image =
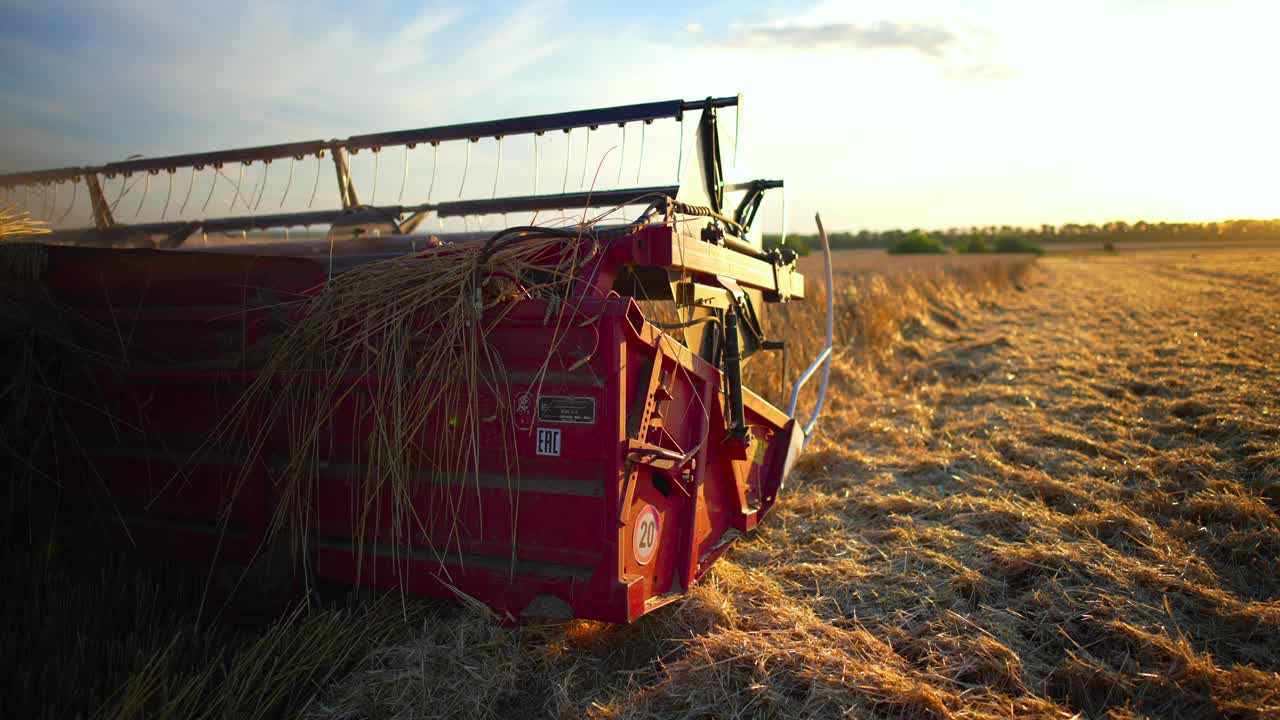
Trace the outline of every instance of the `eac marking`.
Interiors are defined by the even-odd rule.
[[[546,428],[538,428],[536,432],[536,454],[542,456],[561,456],[561,431],[558,429]]]

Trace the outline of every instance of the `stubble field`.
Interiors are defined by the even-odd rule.
[[[465,603],[404,601],[396,597],[354,607],[305,612],[252,631],[192,625],[183,603],[199,594],[165,569],[99,562],[86,569],[64,559],[9,558],[46,578],[7,596],[5,645],[30,671],[9,681],[8,707],[93,712],[104,717],[258,717],[365,718],[583,716],[612,717],[1264,717],[1280,715],[1280,402],[1275,381],[1280,343],[1280,251],[1256,249],[1163,251],[1119,256],[914,258],[838,255],[838,352],[825,419],[781,502],[753,536],[740,541],[688,597],[625,628],[586,622],[508,627]],[[818,345],[818,302],[785,308],[781,319],[807,338],[798,359]],[[774,395],[783,387],[772,359],[749,367],[749,384]],[[31,668],[51,645],[61,660]]]

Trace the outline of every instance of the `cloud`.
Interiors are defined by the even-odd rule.
[[[557,0],[526,0],[495,12],[461,11],[429,3],[394,34],[386,35],[381,19],[362,12],[324,6],[297,8],[248,0],[230,0],[216,6],[177,6],[157,0],[138,0],[151,5],[141,12],[113,3],[91,6],[93,34],[87,42],[63,42],[54,33],[21,36],[0,26],[0,78],[0,128],[15,137],[23,130],[43,130],[81,143],[74,147],[92,152],[71,157],[70,143],[48,143],[32,152],[0,154],[0,172],[46,165],[104,163],[137,152],[156,155],[424,126],[503,113],[512,88],[537,87],[534,67],[568,47],[568,39],[556,36],[561,7]],[[33,4],[28,18],[49,30],[66,28],[68,22],[61,13]],[[174,28],[201,27],[199,43]]]
[[[375,72],[379,74],[387,74],[411,68],[423,62],[427,56],[428,38],[452,25],[459,19],[460,13],[455,10],[444,10],[426,9],[416,19],[405,26],[396,34],[395,38],[382,49],[383,54],[374,65]]]
[[[831,23],[815,25],[788,24],[775,26],[741,28],[732,42],[736,45],[750,47],[767,47],[797,49],[833,48],[848,48],[858,50],[907,50],[938,58],[959,41],[955,34],[940,26],[883,21],[869,24]]]

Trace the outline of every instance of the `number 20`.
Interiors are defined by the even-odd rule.
[[[650,521],[642,524],[640,528],[640,547],[646,549],[652,546],[655,540],[654,536],[656,531],[656,523]]]

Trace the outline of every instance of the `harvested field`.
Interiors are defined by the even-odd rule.
[[[467,604],[405,601],[298,614],[266,630],[238,631],[192,623],[191,587],[153,568],[74,562],[60,553],[5,553],[8,575],[32,579],[3,598],[5,653],[32,669],[7,681],[0,717],[99,713],[105,717],[280,716],[359,718],[590,716],[606,718],[677,717],[1275,717],[1280,702],[1280,396],[1275,381],[1280,345],[1280,251],[1247,250],[1045,258],[1034,264],[1018,257],[898,258],[840,255],[837,333],[841,342],[823,426],[779,504],[754,535],[739,542],[688,597],[624,628],[584,622],[510,628]],[[818,302],[784,308],[780,321],[817,344]],[[748,367],[749,384],[778,399],[777,358]],[[158,608],[111,623],[88,606],[94,592],[107,596],[103,607]],[[788,374],[812,352],[798,350]]]

